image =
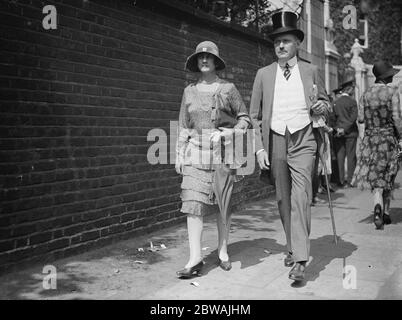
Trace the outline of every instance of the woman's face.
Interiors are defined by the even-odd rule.
[[[203,73],[215,72],[216,70],[215,62],[214,57],[212,54],[208,53],[202,53],[197,56],[198,61],[198,66],[199,70]]]

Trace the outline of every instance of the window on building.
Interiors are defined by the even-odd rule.
[[[402,27],[401,25],[400,32],[400,46],[401,44],[400,51],[402,57]]]
[[[364,48],[368,48],[368,23],[367,18],[363,17],[364,18],[359,19],[358,32],[359,30],[359,41],[360,45]]]

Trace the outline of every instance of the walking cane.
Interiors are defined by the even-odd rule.
[[[322,163],[324,169],[324,173],[326,181],[327,190],[328,198],[329,205],[331,218],[335,244],[339,243],[338,242],[336,231],[335,222],[333,211],[332,201],[330,193],[330,186],[328,178],[328,173],[326,164],[323,158],[323,156],[321,152],[319,152],[320,159]],[[325,143],[325,134],[324,137],[324,142],[322,143]]]

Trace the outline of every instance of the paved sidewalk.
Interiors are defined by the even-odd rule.
[[[132,239],[76,256],[54,262],[58,272],[57,290],[44,290],[42,284],[43,275],[41,266],[0,277],[0,299],[231,299],[402,299],[402,190],[397,189],[392,204],[391,218],[394,222],[383,230],[375,230],[372,220],[372,201],[370,193],[352,189],[336,190],[333,196],[337,230],[340,240],[337,247],[333,242],[329,210],[326,203],[312,208],[311,258],[307,269],[307,281],[297,284],[288,279],[289,268],[283,266],[285,238],[273,194],[269,199],[248,204],[246,210],[236,213],[233,220],[229,251],[233,266],[231,271],[225,272],[216,265],[217,255],[217,231],[214,217],[206,217],[203,241],[205,264],[203,276],[190,280],[180,280],[175,277],[175,271],[184,267],[188,256],[187,232],[184,224],[138,238]],[[353,266],[356,271],[356,288],[345,289],[343,285],[343,265]],[[149,252],[150,241],[161,250]],[[159,248],[162,243],[167,249]],[[191,285],[194,280],[199,286]],[[144,253],[137,250],[144,247]],[[402,182],[400,174],[397,181]]]

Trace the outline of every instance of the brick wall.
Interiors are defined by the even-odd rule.
[[[270,44],[250,33],[243,33],[203,17],[186,14],[154,1],[87,1],[83,0],[47,1],[45,5],[55,5],[57,12],[57,30],[44,30],[42,25],[44,1],[0,1],[0,113],[0,183],[1,187],[0,230],[0,272],[38,262],[51,261],[120,239],[126,238],[185,221],[179,210],[180,177],[176,173],[172,164],[150,165],[147,161],[147,151],[152,142],[147,141],[147,133],[154,128],[169,129],[169,120],[177,120],[182,91],[192,76],[183,71],[185,58],[193,51],[197,43],[205,39],[213,40],[218,44],[229,67],[221,76],[236,83],[248,105],[254,76],[257,68],[272,61],[272,52]],[[266,195],[267,191],[255,175],[246,179],[242,188],[237,188],[236,203]]]

